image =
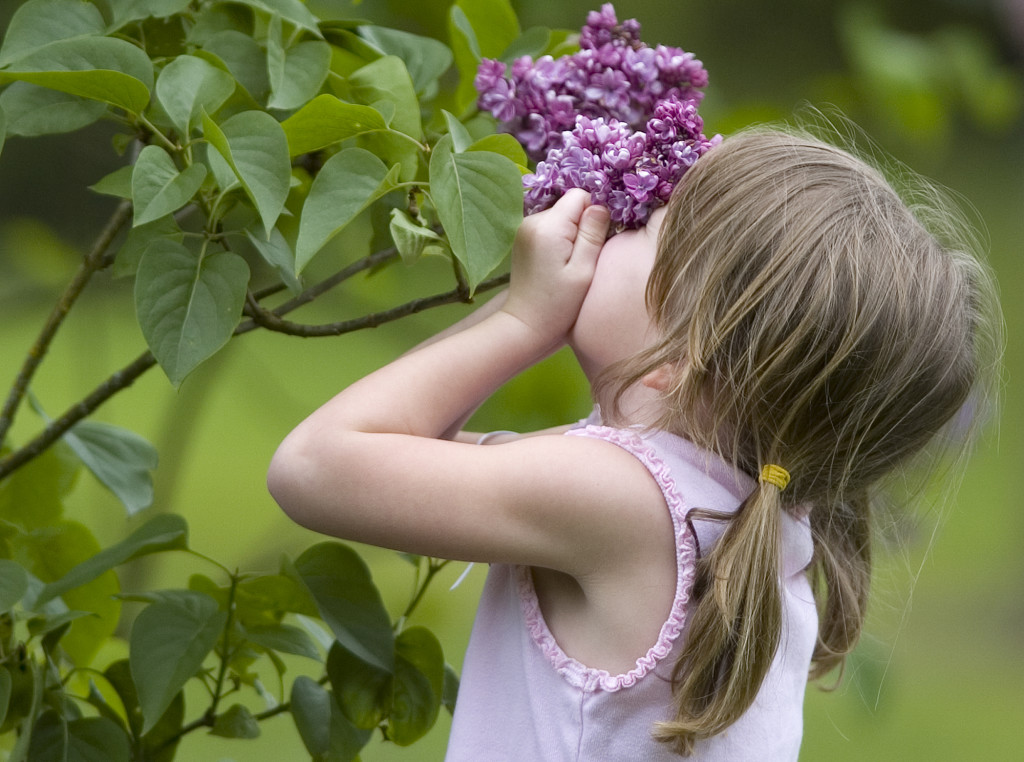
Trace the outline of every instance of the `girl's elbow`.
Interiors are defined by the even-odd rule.
[[[301,450],[291,439],[286,439],[278,448],[271,460],[267,474],[267,487],[270,494],[287,516],[300,525],[309,526],[312,518],[304,508],[308,503],[308,496],[305,492],[310,482],[304,475],[306,459],[301,455]]]

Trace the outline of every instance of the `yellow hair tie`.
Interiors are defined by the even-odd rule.
[[[775,485],[780,491],[786,488],[791,478],[789,472],[780,466],[772,464],[767,464],[762,469],[760,475],[760,481],[763,483],[769,483]]]

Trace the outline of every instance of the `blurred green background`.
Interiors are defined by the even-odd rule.
[[[1016,295],[1024,279],[1024,0],[904,0],[898,4],[820,0],[723,0],[709,5],[680,0],[617,3],[619,18],[639,18],[645,42],[679,45],[698,54],[710,72],[711,82],[702,110],[709,133],[727,133],[752,121],[788,119],[801,110],[838,108],[866,131],[882,150],[958,193],[981,232],[1001,285],[1008,340],[1000,419],[984,436],[955,496],[938,494],[885,533],[900,540],[881,547],[867,634],[837,691],[808,690],[803,760],[1014,760],[1024,758],[1024,457],[1024,394],[1016,381],[1024,370],[1023,305]],[[462,306],[437,310],[361,334],[309,340],[253,333],[239,339],[175,390],[156,370],[102,408],[96,418],[139,431],[161,450],[154,511],[179,511],[191,525],[192,546],[231,567],[271,569],[282,552],[296,554],[319,538],[289,523],[266,494],[263,475],[274,446],[297,421],[332,393],[467,312]],[[0,158],[0,382],[5,391],[57,295],[112,208],[110,201],[85,189],[119,163],[103,127],[56,139],[9,138]],[[52,348],[33,390],[50,414],[63,410],[145,348],[132,314],[130,286],[105,276],[93,283]],[[587,391],[570,357],[563,353],[511,384],[476,416],[476,427],[526,429],[571,420],[588,412]],[[300,317],[312,322],[336,320],[446,288],[446,266],[439,262],[409,272],[400,266],[353,282]],[[478,566],[457,590],[447,590],[463,568],[447,568],[415,617],[438,632],[450,661],[460,664],[484,572]],[[303,750],[287,718],[267,721],[260,741],[227,741],[192,733],[177,758],[190,761],[299,759]],[[364,2],[309,0],[312,5],[445,38],[443,0]],[[109,495],[84,478],[73,496],[71,515],[88,523],[104,543],[118,540],[134,525]],[[578,28],[595,2],[518,0],[522,25]],[[403,606],[413,585],[409,567],[389,552],[366,550],[391,609]],[[436,760],[442,757],[449,724],[445,714],[426,740],[405,750],[373,740],[363,760]],[[124,586],[185,586],[196,561],[130,567]],[[16,442],[29,439],[39,421],[23,409],[13,432]],[[0,5],[0,30],[19,3],[5,0]]]

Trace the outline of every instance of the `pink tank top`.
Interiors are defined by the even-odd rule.
[[[668,747],[651,739],[653,723],[672,718],[670,675],[685,635],[698,549],[705,554],[723,533],[725,524],[688,516],[694,507],[732,513],[756,484],[749,476],[735,474],[729,463],[672,434],[587,426],[568,433],[610,441],[634,455],[646,466],[662,490],[674,524],[678,569],[674,603],[657,640],[628,672],[616,675],[586,666],[562,651],[543,620],[528,567],[491,565],[466,654],[446,762],[559,762],[600,760],[604,762],[678,760]],[[818,624],[816,609],[804,570],[810,562],[813,548],[808,524],[785,515],[781,539],[784,624],[779,651],[754,703],[740,719],[720,735],[699,743],[691,760],[723,762],[797,760],[801,738],[803,697]]]

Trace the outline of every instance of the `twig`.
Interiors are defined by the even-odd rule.
[[[293,326],[298,330],[292,335],[309,336],[332,336],[378,326],[427,309],[466,300],[461,288],[441,294],[414,300],[392,309],[325,326],[306,326],[282,320],[281,316],[305,304],[334,285],[359,272],[396,256],[392,250],[384,250],[357,262],[271,312],[260,307],[260,316],[266,324],[260,322],[254,317],[238,325],[233,335],[238,336],[260,327],[288,334]],[[128,365],[113,374],[83,399],[50,424],[30,442],[0,461],[0,480],[42,453],[77,423],[92,413],[113,395],[131,385],[136,379],[155,365],[156,361],[151,352],[146,351]],[[505,274],[481,283],[476,290],[479,294],[507,284],[509,276]],[[305,297],[312,292],[318,292],[313,296]]]
[[[355,262],[315,285],[307,289],[297,296],[276,308],[275,312],[280,316],[311,302],[331,289],[360,272],[388,262],[398,258],[397,248],[391,247],[369,255]]]
[[[101,269],[105,253],[130,216],[132,207],[129,201],[122,201],[115,210],[81,263],[73,278],[58,300],[35,342],[30,349],[8,395],[0,415],[0,445],[4,441],[34,375],[58,330],[75,302],[82,292],[94,273]]]
[[[253,321],[253,327],[259,326],[272,331],[305,338],[331,336],[335,336],[367,328],[374,328],[389,322],[432,308],[449,304],[469,301],[468,290],[461,286],[450,291],[426,297],[419,298],[387,310],[340,322],[316,325],[308,325],[282,319],[279,314],[280,309],[272,311],[262,308],[251,294],[247,297],[246,313]],[[477,294],[505,285],[508,281],[508,275],[502,275],[484,282],[477,287]]]
[[[113,374],[87,396],[67,410],[62,416],[51,423],[30,442],[0,461],[0,480],[43,452],[73,426],[93,412],[108,399],[116,393],[129,386],[140,376],[156,364],[156,360],[150,352],[146,351],[128,365]]]

